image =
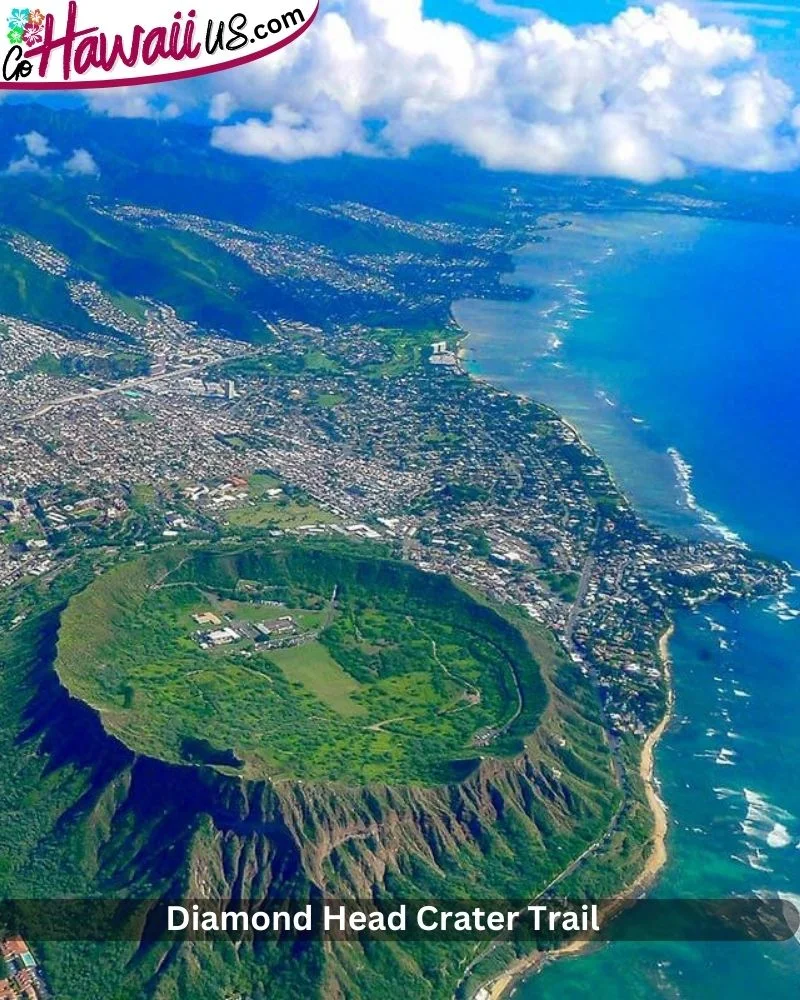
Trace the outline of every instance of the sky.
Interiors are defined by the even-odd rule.
[[[785,0],[703,0],[684,0],[681,6],[707,19],[719,23],[737,24],[746,28],[757,38],[760,49],[769,56],[770,65],[800,93],[800,4]],[[483,37],[496,38],[507,32],[508,28],[531,14],[542,13],[571,25],[610,20],[630,5],[621,0],[518,0],[505,3],[500,0],[424,0],[423,9],[427,16],[457,21]],[[645,8],[652,9],[654,3],[642,3]]]
[[[626,3],[615,0],[546,0],[537,3],[530,0],[431,0],[423,0],[423,11],[426,16],[454,21],[463,24],[480,36],[488,38],[497,38],[508,31],[509,26],[541,12],[567,24],[577,25],[594,21],[607,21],[626,8]]]
[[[442,143],[476,158],[489,169],[618,177],[644,182],[681,177],[703,168],[775,172],[795,169],[800,163],[800,73],[797,65],[800,4],[726,0],[693,0],[635,7],[613,0],[542,0],[534,6],[527,0],[324,0],[316,24],[290,47],[242,68],[154,89],[142,87],[95,91],[84,96],[90,109],[99,114],[170,119],[190,115],[209,121],[212,145],[230,153],[290,162],[345,153],[375,157],[407,155],[420,147]]]

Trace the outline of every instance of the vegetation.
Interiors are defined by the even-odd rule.
[[[20,317],[49,328],[57,321],[62,328],[87,333],[92,327],[89,317],[71,301],[66,285],[62,278],[44,273],[32,263],[3,243],[0,243],[0,300],[3,304],[4,313]]]
[[[575,573],[562,573],[554,571],[547,571],[542,574],[542,577],[547,583],[551,589],[566,601],[572,602],[576,599],[580,578],[579,574]]]
[[[449,581],[385,559],[368,558],[344,548],[284,546],[232,552],[224,549],[172,550],[116,567],[74,598],[63,615],[58,644],[58,672],[71,693],[100,710],[107,728],[134,750],[176,762],[187,760],[185,747],[201,740],[216,748],[216,758],[241,761],[246,775],[360,782],[441,782],[476,755],[476,737],[499,755],[521,750],[521,738],[534,729],[545,700],[538,668],[520,632],[497,612],[468,596]],[[273,622],[282,615],[292,617],[295,631],[279,649],[259,635],[216,647],[206,641],[194,617],[212,611],[219,622]]]
[[[256,495],[230,517],[237,535],[260,543],[244,551],[168,548],[95,576],[120,556],[86,516],[84,524],[97,549],[67,548],[68,569],[54,579],[36,579],[0,598],[0,899],[36,896],[165,899],[196,895],[270,900],[327,897],[530,899],[595,842],[602,847],[560,890],[611,894],[640,862],[650,828],[637,786],[606,841],[620,798],[593,688],[555,643],[520,612],[496,608],[452,584],[358,549],[262,545],[270,526],[292,527],[324,517],[300,497],[268,495],[278,484],[264,476]],[[384,350],[367,370],[375,379],[400,378],[424,361],[432,340],[446,339],[449,295],[421,310],[414,305],[428,273],[409,274],[403,304],[394,307],[328,289],[323,282],[272,280],[199,235],[154,226],[145,231],[97,212],[94,207],[127,202],[218,218],[330,245],[342,254],[438,254],[437,243],[393,228],[317,215],[307,208],[352,196],[419,220],[493,224],[508,213],[507,184],[489,185],[478,168],[434,159],[410,186],[404,164],[387,163],[378,188],[372,167],[345,157],[334,172],[310,164],[297,183],[284,167],[209,150],[199,159],[193,126],[172,132],[170,143],[153,123],[75,118],[70,110],[15,106],[7,135],[40,129],[63,151],[76,143],[104,151],[98,179],[10,176],[5,220],[71,257],[70,276],[98,282],[122,310],[141,321],[140,295],[172,304],[183,319],[248,340],[264,340],[266,319],[293,315],[326,328],[354,322],[378,325]],[[449,1000],[476,948],[462,942],[285,942],[243,946],[54,941],[34,931],[29,936],[61,1000],[154,1000],[346,996],[355,1000],[402,996]],[[4,311],[80,336],[98,327],[69,297],[65,282],[5,247],[0,249]],[[225,647],[202,649],[193,615],[208,612],[234,623],[268,622],[290,614],[303,638],[299,645],[273,649],[251,637]],[[136,485],[116,544],[163,543],[154,489]],[[271,375],[331,371],[337,364],[319,349],[228,363],[229,370]],[[116,378],[141,373],[144,360],[120,338],[112,357],[91,362],[91,374]],[[461,441],[459,428],[441,419],[425,437],[431,450]],[[71,357],[39,360],[39,370],[76,376],[88,370]],[[445,497],[453,507],[480,499],[469,484],[454,483]],[[321,393],[309,403],[330,408],[333,426],[339,393]],[[551,574],[549,586],[568,594],[578,579]],[[509,265],[500,253],[485,260],[490,277]],[[488,556],[490,539],[476,530],[472,548]],[[635,770],[635,747],[622,748],[626,773]],[[541,539],[542,569],[555,568]],[[584,459],[577,449],[565,456],[577,469]],[[53,665],[74,695],[60,688]],[[139,407],[127,419],[147,420]]]
[[[337,520],[335,516],[316,505],[308,502],[296,502],[285,497],[273,499],[265,497],[253,500],[225,512],[225,520],[232,526],[237,528],[286,529],[291,530],[307,524],[326,524],[333,523]]]
[[[313,791],[303,782],[242,781],[242,760],[212,734],[183,740],[184,767],[136,757],[107,737],[94,713],[58,690],[53,672],[61,615],[68,618],[83,601],[83,624],[95,645],[112,637],[117,617],[148,586],[175,593],[172,608],[187,628],[193,607],[188,594],[200,594],[201,609],[241,619],[286,613],[275,605],[263,605],[270,587],[306,628],[326,622],[326,580],[335,565],[344,592],[367,592],[380,579],[393,599],[425,604],[434,592],[448,611],[467,608],[482,621],[481,605],[438,577],[428,578],[432,591],[420,593],[419,574],[387,584],[401,566],[357,552],[293,547],[273,550],[162,550],[158,555],[125,564],[90,583],[94,567],[85,559],[53,582],[35,581],[0,614],[0,702],[2,706],[0,796],[0,892],[4,898],[56,897],[173,898],[199,894],[220,898],[303,899],[320,891],[340,899],[369,893],[388,902],[404,898],[530,899],[607,829],[619,804],[592,689],[546,633],[531,629],[520,611],[499,620],[524,640],[547,685],[548,698],[522,758],[508,758],[447,787],[318,787]],[[221,996],[331,996],[334,990],[355,1000],[379,1000],[389,992],[436,1000],[450,1000],[468,962],[478,954],[474,943],[430,939],[389,943],[269,943],[257,946],[140,944],[139,940],[102,943],[50,940],[34,923],[29,936],[57,995],[68,1000],[217,1000]],[[649,830],[641,808],[617,826],[618,833],[581,872],[580,893],[609,892],[640,858]],[[315,688],[319,703],[338,698],[341,716],[351,709],[360,686],[319,641],[308,660],[290,649],[275,653],[275,672],[308,670],[297,682]],[[344,596],[329,627],[348,647]],[[21,625],[9,629],[10,617],[31,606],[37,610]],[[367,838],[348,834],[366,822],[372,832]],[[378,646],[374,634],[361,633],[368,647]],[[509,945],[490,953],[513,958]],[[358,621],[369,627],[370,617],[354,612]]]

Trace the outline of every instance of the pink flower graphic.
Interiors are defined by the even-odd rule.
[[[24,41],[26,46],[31,47],[42,43],[43,35],[40,26],[30,22],[25,26],[24,35]]]

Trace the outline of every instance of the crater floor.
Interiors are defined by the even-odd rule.
[[[211,766],[254,779],[435,784],[464,777],[482,756],[514,754],[536,725],[546,698],[539,671],[522,633],[503,615],[476,600],[448,580],[387,559],[368,556],[349,546],[283,544],[272,547],[173,549],[116,566],[74,597],[62,614],[56,668],[67,690],[99,711],[106,729],[136,752],[171,761]]]

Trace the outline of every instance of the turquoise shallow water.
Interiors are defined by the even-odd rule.
[[[481,302],[458,303],[455,315],[470,333],[471,368],[493,381],[549,402],[575,423],[609,463],[616,477],[644,512],[670,530],[737,535],[752,545],[800,565],[800,445],[798,316],[800,308],[800,234],[791,228],[699,220],[675,214],[575,217],[569,227],[551,231],[551,240],[519,254],[516,277],[534,288],[534,299],[523,306]],[[715,608],[680,616],[673,648],[677,702],[676,721],[658,749],[658,773],[671,814],[670,859],[656,891],[661,896],[717,897],[761,891],[800,893],[800,786],[796,774],[800,751],[800,618],[792,616],[799,597],[791,593],[784,601]],[[795,996],[800,984],[800,942],[781,944],[614,944],[577,959],[553,964],[517,990],[525,1000],[591,996],[593,1000],[661,996],[673,998]]]

